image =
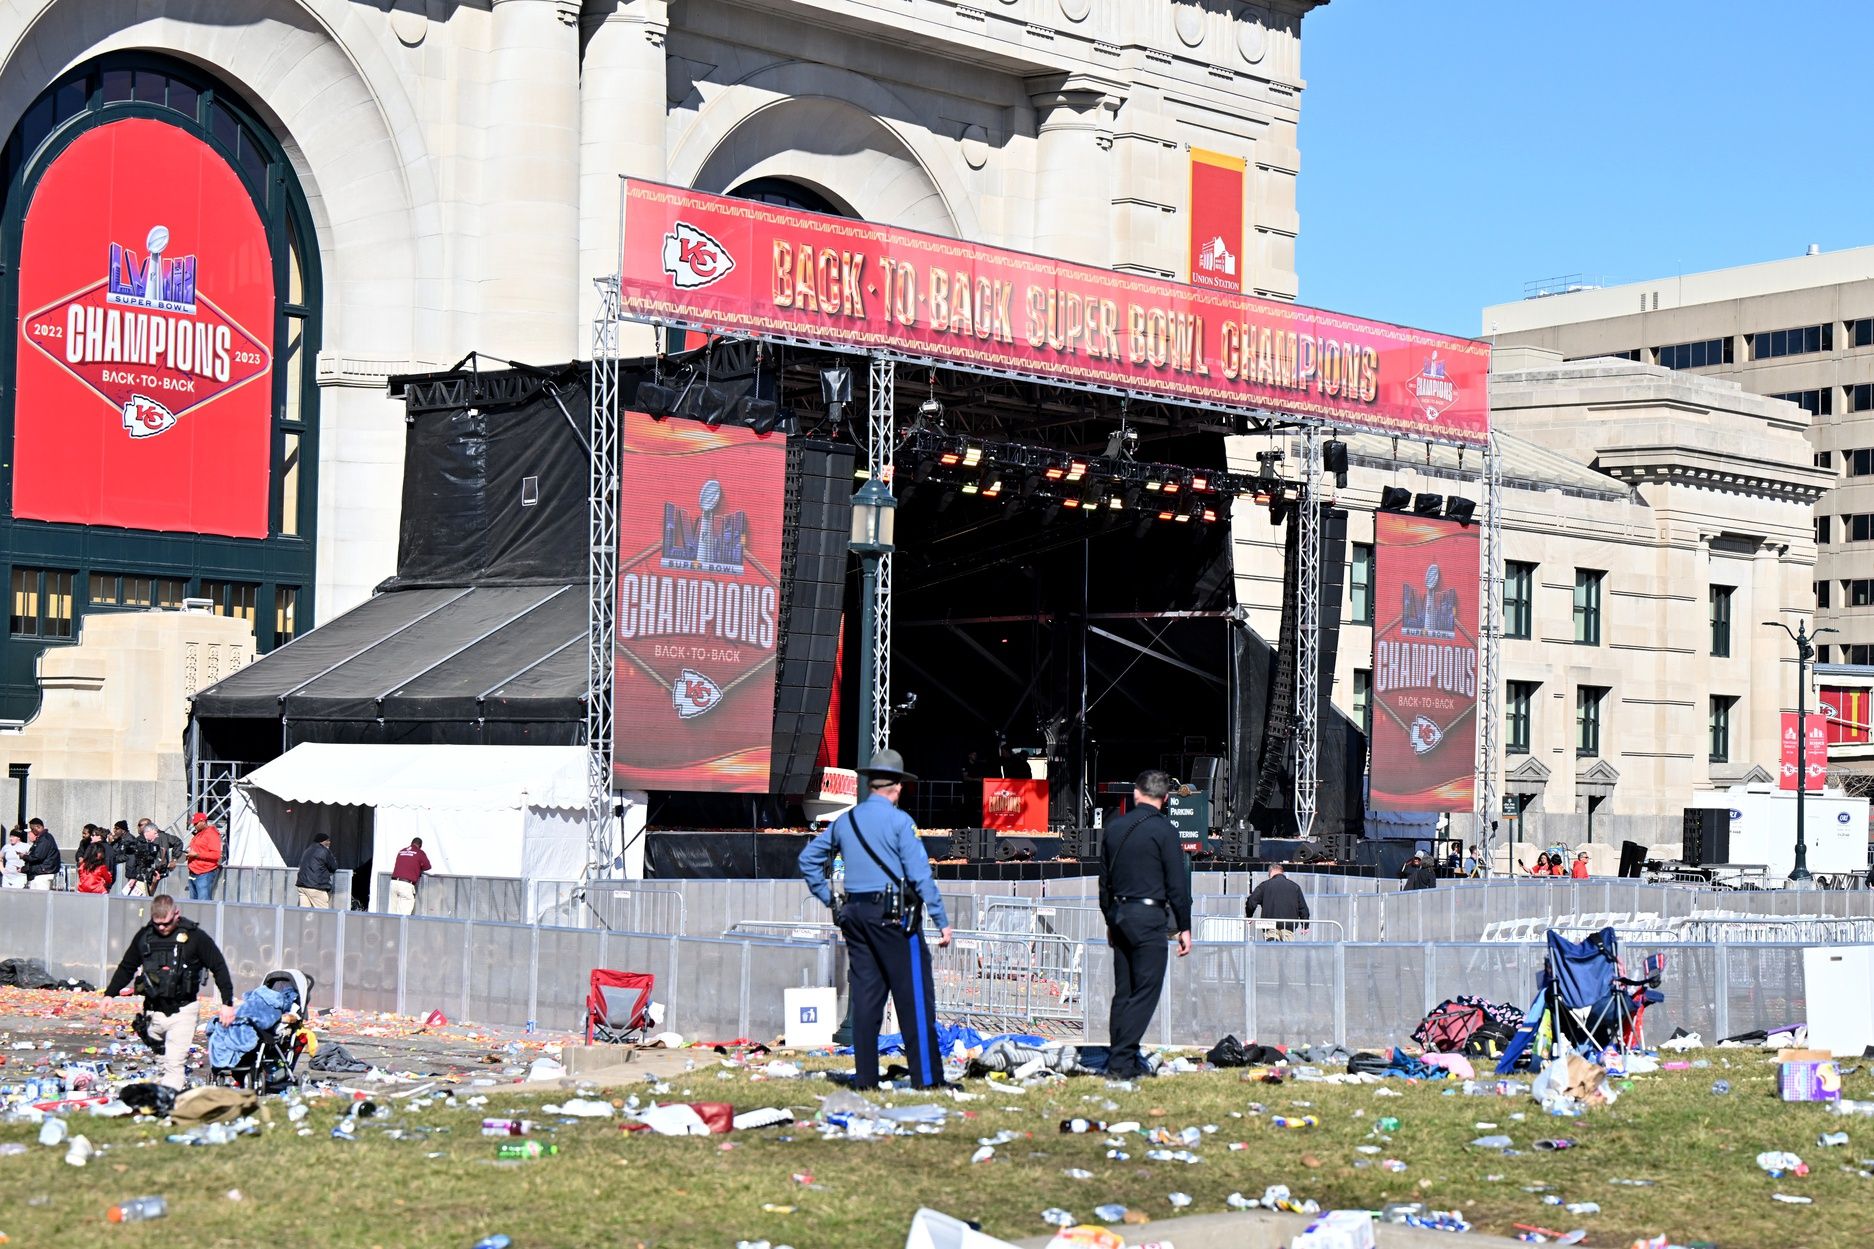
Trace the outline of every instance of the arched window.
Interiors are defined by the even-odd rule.
[[[320,275],[306,201],[281,146],[239,96],[194,67],[151,53],[116,53],[80,65],[49,86],[24,113],[0,153],[0,298],[9,332],[0,338],[0,450],[0,545],[11,601],[9,634],[0,650],[0,717],[29,716],[38,701],[33,662],[45,643],[74,640],[86,611],[175,606],[192,597],[251,622],[262,651],[289,640],[310,621],[315,549]]]
[[[727,192],[731,196],[804,211],[847,217],[855,216],[851,212],[840,207],[819,191],[793,179],[777,177],[759,177],[744,182]]]

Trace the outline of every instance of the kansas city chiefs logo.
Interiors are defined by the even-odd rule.
[[[145,395],[135,394],[123,405],[123,424],[132,439],[152,437],[175,427],[178,418],[172,411],[160,402]]]
[[[735,261],[724,246],[703,230],[680,220],[663,239],[662,268],[671,278],[674,286],[681,290],[692,290],[708,286],[724,277],[735,268]]]
[[[1443,740],[1444,732],[1436,723],[1421,714],[1413,719],[1409,727],[1409,739],[1411,747],[1415,754],[1424,755],[1435,749]]]
[[[673,706],[680,718],[686,720],[698,717],[713,709],[722,699],[722,691],[715,681],[692,669],[684,668],[671,689]]]

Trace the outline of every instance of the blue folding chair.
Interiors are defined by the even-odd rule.
[[[1610,927],[1575,942],[1551,930],[1547,935],[1547,952],[1535,999],[1498,1065],[1498,1074],[1508,1074],[1521,1066],[1552,1055],[1560,1044],[1595,1055],[1611,1045],[1624,1052],[1640,1043],[1644,1007],[1665,1000],[1659,989],[1665,966],[1664,955],[1648,956],[1638,978],[1626,976],[1619,957],[1617,936]]]

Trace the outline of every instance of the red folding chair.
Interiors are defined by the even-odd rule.
[[[654,974],[603,969],[592,969],[586,1008],[586,1038],[588,1045],[595,1039],[608,1043],[626,1043],[638,1041],[651,1026],[649,1007],[655,980]]]

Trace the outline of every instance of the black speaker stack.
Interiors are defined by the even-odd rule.
[[[771,793],[800,796],[808,791],[828,712],[837,661],[850,534],[853,447],[798,438],[788,441],[774,722],[772,744]]]

